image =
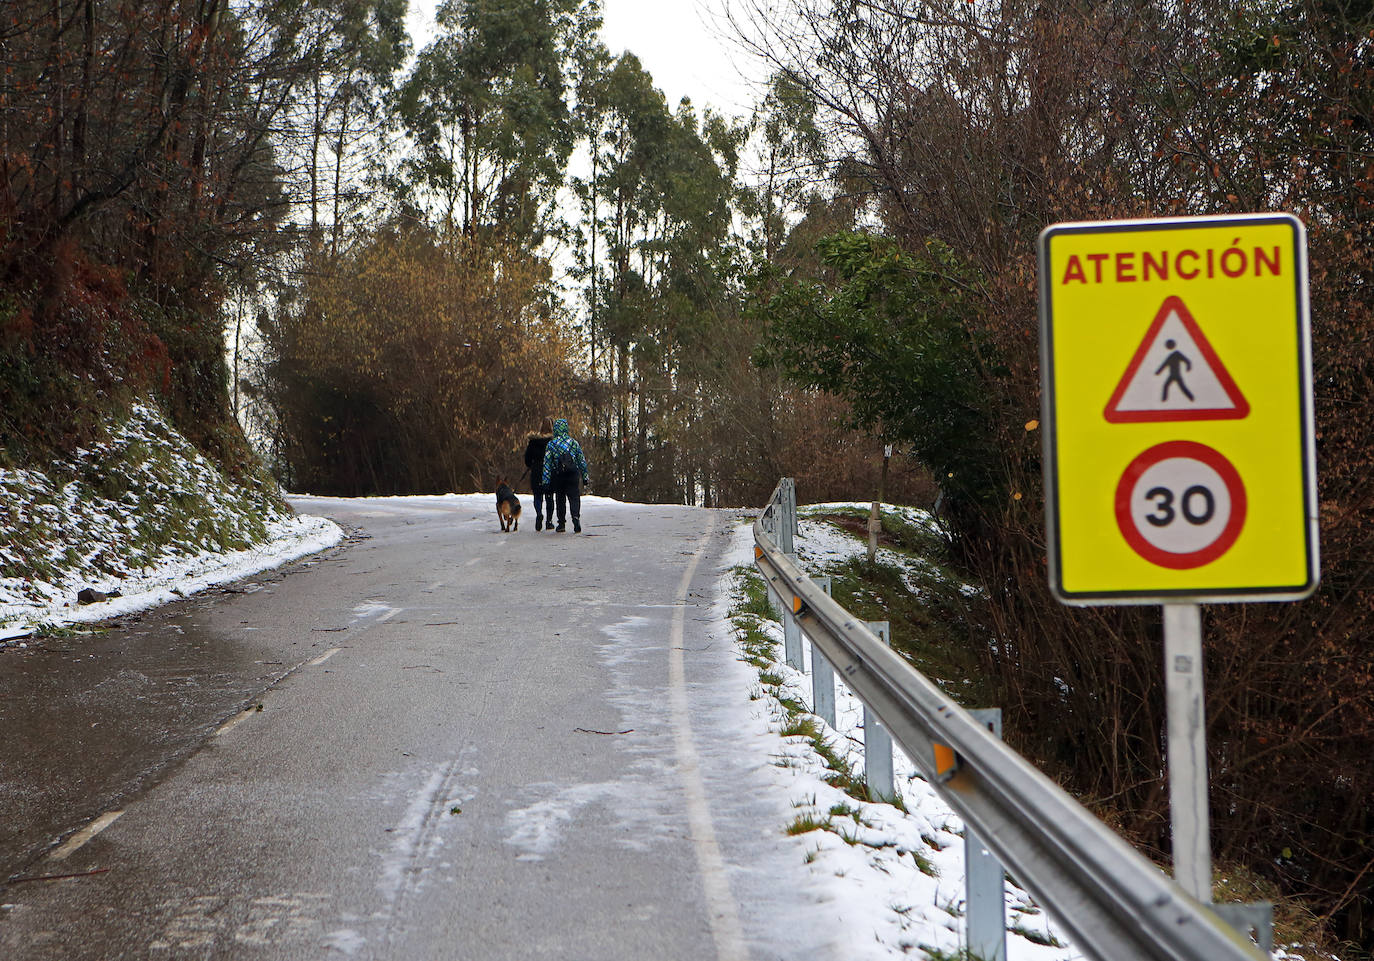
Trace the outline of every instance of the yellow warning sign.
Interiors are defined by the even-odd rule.
[[[1263,214],[1225,217],[1059,224],[1042,232],[1039,250],[1046,498],[1051,585],[1066,603],[1091,604],[1298,599],[1314,591],[1318,573],[1305,231],[1292,215]]]

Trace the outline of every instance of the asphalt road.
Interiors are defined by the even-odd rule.
[[[0,916],[0,958],[24,961],[132,958],[375,959],[770,959],[843,957],[844,934],[813,908],[823,897],[782,828],[790,819],[789,799],[767,789],[761,745],[741,742],[738,719],[747,706],[747,676],[712,609],[732,513],[587,501],[582,535],[535,533],[531,515],[514,534],[501,534],[494,513],[459,500],[301,500],[298,510],[332,516],[355,534],[344,545],[302,563],[114,625],[102,635],[48,640],[38,649],[0,654]]]

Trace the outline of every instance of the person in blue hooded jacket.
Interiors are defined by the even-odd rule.
[[[556,533],[565,531],[565,518],[570,513],[575,533],[581,533],[580,514],[580,496],[582,486],[591,484],[584,454],[577,440],[571,437],[568,422],[565,418],[558,418],[553,423],[553,435],[546,448],[543,463],[543,485],[554,492],[557,515]]]

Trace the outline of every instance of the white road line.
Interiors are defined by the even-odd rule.
[[[708,526],[680,582],[676,596],[677,606],[672,619],[670,650],[670,701],[672,710],[676,752],[685,789],[690,831],[702,876],[708,918],[716,948],[717,961],[747,961],[749,956],[744,943],[737,906],[730,890],[724,861],[717,842],[704,787],[687,702],[683,653],[684,625],[690,584],[715,527],[714,516],[708,513]]]
[[[119,818],[124,812],[119,810],[105,813],[74,834],[65,842],[49,855],[49,860],[54,861],[64,860]]]
[[[342,649],[335,647],[327,650],[315,658],[308,662],[308,666],[317,666],[325,662],[331,657],[339,652]]]
[[[255,707],[246,709],[229,720],[218,729],[215,736],[222,736],[257,713],[257,708]]]
[[[378,618],[377,623],[384,623],[400,613],[400,609],[393,608],[388,610],[385,614]]]

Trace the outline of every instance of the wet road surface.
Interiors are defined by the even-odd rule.
[[[0,651],[0,872],[0,957],[12,959],[202,958],[581,959],[843,957],[843,932],[828,931],[810,903],[820,900],[794,847],[779,842],[789,803],[760,789],[758,745],[733,744],[748,680],[712,611],[730,513],[588,501],[583,535],[536,533],[528,516],[518,533],[500,534],[494,511],[437,498],[357,501],[300,499],[300,511],[332,516],[357,534],[339,547],[288,568],[118,623],[101,635],[47,639],[38,649]]]

